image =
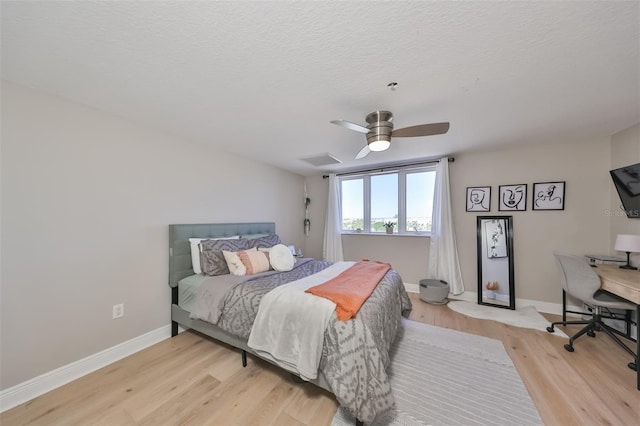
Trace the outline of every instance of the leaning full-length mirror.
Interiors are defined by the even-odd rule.
[[[515,309],[513,254],[513,235],[512,216],[478,216],[477,221],[477,245],[478,267],[478,303],[488,305],[510,309]]]

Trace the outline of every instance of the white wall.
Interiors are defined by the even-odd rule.
[[[428,267],[429,244],[431,240],[427,237],[414,236],[388,235],[346,234],[342,237],[345,260],[357,261],[363,259],[379,260],[390,263],[394,269],[400,273],[405,283],[418,284],[420,280],[426,278]]]
[[[321,259],[323,258],[323,249],[324,229],[326,218],[326,211],[328,192],[328,180],[322,178],[322,176],[306,177],[306,182],[308,194],[311,201],[309,208],[309,216],[311,223],[311,229],[308,236],[305,239],[303,248],[305,256]]]
[[[170,320],[170,290],[167,284],[168,264],[168,223],[189,223],[275,221],[278,232],[286,243],[303,245],[303,207],[301,201],[302,177],[265,165],[149,130],[110,115],[18,86],[2,82],[2,212],[0,305],[1,337],[0,388],[4,389],[168,324]],[[125,318],[112,320],[112,304],[125,303]]]
[[[605,213],[609,205],[609,179],[608,171],[610,143],[608,139],[603,139],[573,143],[562,143],[521,147],[491,152],[460,154],[451,166],[451,174],[454,220],[464,282],[466,290],[477,291],[476,241],[476,217],[484,214],[465,212],[465,187],[476,186],[492,186],[491,215],[513,215],[515,290],[516,298],[559,303],[562,297],[555,262],[551,253],[556,250],[579,255],[608,252],[609,242],[609,219]],[[533,182],[566,181],[565,209],[561,211],[535,211],[531,210]],[[528,183],[527,210],[520,212],[498,212],[498,185]]]
[[[610,178],[608,173],[610,162],[610,139],[604,138],[576,143],[561,143],[502,149],[490,152],[473,152],[456,154],[454,163],[450,164],[451,184],[455,226],[464,284],[467,291],[477,292],[476,219],[480,214],[465,211],[466,186],[492,186],[491,211],[485,215],[512,215],[514,227],[515,297],[557,303],[561,303],[561,290],[552,254],[554,250],[578,254],[607,254],[610,249],[609,217],[606,213],[610,207]],[[428,237],[418,246],[404,244],[405,240],[400,237],[344,235],[343,244],[352,259],[368,257],[370,253],[387,253],[391,262],[406,282],[415,284],[420,277],[426,277],[426,258],[428,254]],[[531,211],[532,182],[566,181],[565,211]],[[498,185],[528,183],[527,212],[498,212]],[[322,196],[326,198],[326,182],[319,177],[310,179],[311,197]],[[318,239],[320,249],[306,248],[311,252],[322,251],[322,240]],[[314,231],[322,235],[323,230],[316,226]],[[316,213],[324,218],[324,211]],[[416,241],[419,237],[406,237]]]

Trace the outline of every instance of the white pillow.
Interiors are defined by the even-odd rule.
[[[202,272],[200,258],[201,249],[200,244],[201,241],[211,239],[217,240],[234,239],[238,239],[241,237],[238,235],[236,236],[220,238],[189,238],[191,249],[192,268],[193,268],[195,274],[201,274]]]
[[[282,244],[278,244],[270,248],[269,253],[269,259],[270,263],[274,270],[279,271],[288,271],[292,270],[295,263],[295,260],[291,252],[288,247]]]

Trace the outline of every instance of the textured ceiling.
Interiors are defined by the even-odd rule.
[[[640,14],[638,1],[561,2],[177,2],[65,2],[1,1],[2,78],[98,108],[197,143],[208,144],[305,175],[443,155],[513,144],[564,142],[606,137],[640,121]],[[448,120],[452,127],[447,135],[415,138],[394,138],[390,150],[353,161],[353,157],[366,144],[364,135],[330,124],[330,120],[343,119],[362,124],[367,113],[384,108],[394,112],[396,128]],[[339,165],[315,167],[299,159],[329,152],[344,162]],[[391,81],[399,82],[395,92],[386,87]]]

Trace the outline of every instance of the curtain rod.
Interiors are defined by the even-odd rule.
[[[392,165],[383,166],[379,168],[368,169],[341,173],[336,173],[336,176],[344,176],[348,175],[365,173],[378,171],[382,172],[386,170],[393,170],[410,167],[438,163],[440,159],[434,159],[426,161],[414,163],[399,165],[394,166]],[[447,162],[451,163],[455,161],[455,157],[449,157]],[[323,179],[327,179],[330,175],[322,175]]]

